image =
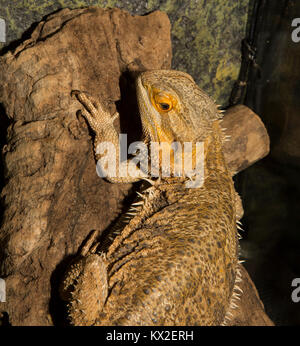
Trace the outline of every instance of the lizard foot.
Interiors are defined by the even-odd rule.
[[[110,129],[113,125],[113,122],[117,119],[119,115],[117,112],[111,117],[110,113],[104,110],[100,102],[92,97],[93,96],[88,96],[83,92],[76,90],[71,91],[71,96],[76,96],[76,97],[84,107],[86,111],[80,111],[85,118],[93,130],[97,133],[102,130]]]
[[[80,253],[79,259],[72,263],[67,271],[60,287],[60,295],[63,300],[67,302],[67,312],[69,317],[73,324],[78,325],[93,325],[101,312],[108,294],[107,271],[107,267],[105,255],[95,253],[98,243],[93,244],[93,243],[98,233],[94,231],[89,238],[87,242],[82,249]]]

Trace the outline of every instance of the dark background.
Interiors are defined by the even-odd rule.
[[[0,0],[0,18],[5,19],[7,34],[5,43],[0,44],[3,53],[16,46],[29,35],[33,27],[45,16],[61,8],[68,7],[73,8],[92,5],[104,7],[118,7],[140,15],[159,9],[167,13],[172,25],[173,60],[172,67],[190,73],[201,88],[210,94],[217,102],[225,107],[233,103],[244,103],[260,115],[268,130],[271,141],[271,152],[267,157],[241,173],[235,178],[236,186],[242,197],[245,213],[242,221],[245,229],[241,243],[241,254],[246,260],[245,265],[256,285],[270,317],[278,325],[300,325],[300,303],[294,303],[291,298],[292,289],[291,284],[293,279],[300,276],[300,205],[299,201],[300,179],[299,171],[300,157],[300,44],[292,42],[291,33],[296,28],[291,27],[292,20],[300,17],[300,2],[296,0],[246,0],[234,1],[220,0],[178,1],[156,0],[100,1],[60,0],[22,1]],[[234,89],[234,95],[230,95],[236,82],[239,78],[247,83],[247,89]],[[5,144],[5,132],[0,130],[1,144]],[[242,41],[246,37],[249,49],[242,48]],[[7,128],[1,119],[1,130]]]
[[[281,325],[300,324],[300,303],[294,303],[291,299],[292,288],[291,283],[293,279],[300,276],[300,205],[299,200],[300,184],[299,175],[300,154],[300,43],[294,43],[290,35],[294,29],[291,25],[293,18],[300,18],[300,2],[283,0],[271,1],[262,0],[256,17],[252,16],[249,20],[252,24],[256,20],[256,31],[254,42],[256,49],[256,60],[250,67],[247,92],[244,103],[260,115],[266,126],[270,136],[271,150],[267,157],[248,169],[237,177],[237,185],[243,198],[245,213],[243,221],[247,233],[242,243],[243,253],[247,260],[245,265],[254,281],[268,313],[275,323]]]

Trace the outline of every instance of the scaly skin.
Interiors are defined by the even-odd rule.
[[[137,79],[137,94],[142,123],[147,143],[151,141],[164,142],[204,142],[204,178],[203,185],[196,188],[188,188],[186,176],[154,179],[132,208],[135,213],[127,224],[122,226],[123,218],[118,224],[117,235],[106,248],[97,243],[91,246],[98,234],[94,233],[76,261],[71,265],[65,276],[61,289],[62,298],[68,302],[68,313],[71,324],[78,325],[217,325],[226,324],[235,305],[234,301],[238,296],[239,267],[238,254],[237,212],[235,204],[236,196],[231,175],[227,168],[222,151],[223,133],[219,123],[220,115],[215,104],[204,92],[200,90],[189,75],[178,71],[159,70],[145,72]],[[117,145],[117,135],[111,116],[103,110],[101,105],[84,94],[77,91],[77,97],[86,109],[84,115],[95,134],[95,147],[99,142],[111,140]],[[115,182],[131,180],[117,177],[109,180]],[[161,165],[161,158],[155,157],[156,164]]]

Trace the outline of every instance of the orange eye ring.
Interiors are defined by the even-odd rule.
[[[152,102],[153,104],[159,112],[168,112],[173,108],[173,104],[172,100],[170,96],[164,93],[157,93],[153,95],[153,99]]]

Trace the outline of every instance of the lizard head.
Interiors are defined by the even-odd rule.
[[[142,73],[137,80],[137,94],[139,107],[143,129],[146,137],[152,141],[159,142],[187,142],[204,141],[207,136],[211,131],[213,122],[220,118],[217,107],[211,98],[203,91],[198,87],[191,76],[183,72],[172,70],[153,70]]]

